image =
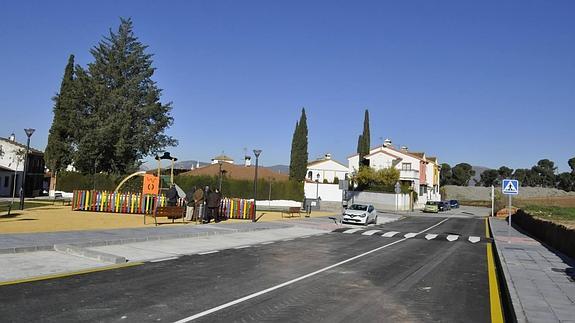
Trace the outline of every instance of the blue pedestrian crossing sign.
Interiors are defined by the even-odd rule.
[[[502,183],[502,193],[508,195],[518,195],[519,185],[519,184],[518,180],[506,179],[504,179]]]

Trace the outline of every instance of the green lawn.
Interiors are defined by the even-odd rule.
[[[53,203],[50,201],[41,202],[39,201],[25,201],[24,205],[24,209],[26,209],[44,206],[50,205]],[[10,205],[10,202],[0,202],[0,216],[5,214],[7,212]],[[15,200],[13,204],[12,205],[12,211],[19,210],[19,200]]]
[[[530,205],[523,208],[523,210],[532,215],[538,217],[545,219],[551,220],[568,221],[575,221],[575,207],[568,207],[546,206],[536,206]]]

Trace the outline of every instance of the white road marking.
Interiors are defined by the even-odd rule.
[[[286,241],[291,241],[295,240],[292,238],[288,238],[290,239],[284,239],[281,241],[288,242]]]
[[[167,257],[169,258],[165,258],[150,260],[149,262],[155,263],[158,262],[173,260],[180,258],[178,257]]]
[[[236,247],[233,249],[242,249],[251,247],[251,245],[247,245],[243,246]]]
[[[214,250],[212,251],[205,252],[201,253],[198,253],[198,255],[204,255],[211,254],[219,252],[218,250]]]
[[[353,229],[349,229],[343,232],[344,233],[351,234],[356,232],[359,231],[360,231],[364,229],[355,228]]]
[[[476,243],[480,241],[480,237],[476,236],[471,236],[468,238],[468,242],[469,241],[472,243]]]
[[[266,289],[229,302],[193,315],[175,322],[176,323],[185,323],[208,315],[251,299],[270,292],[284,287],[334,268],[355,260],[388,247],[407,240],[407,238],[402,238],[402,239],[386,244],[382,246],[363,253],[326,267],[291,280]],[[417,233],[420,234],[440,225],[450,218],[447,218],[430,227]]]
[[[427,234],[425,237],[425,239],[430,240],[434,239],[439,235],[435,234]]]
[[[403,236],[406,238],[412,238],[416,236],[418,234],[416,233],[408,233]]]
[[[263,245],[272,244],[275,242],[273,241],[269,241],[268,242],[264,242],[260,243]]]
[[[451,242],[457,240],[459,237],[459,235],[448,235],[446,239]]]
[[[370,236],[376,233],[382,231],[380,230],[369,230],[367,231],[362,233],[362,235],[365,235]]]
[[[399,233],[399,232],[392,231],[390,232],[386,232],[386,233],[381,236],[383,237],[393,237],[395,235]]]

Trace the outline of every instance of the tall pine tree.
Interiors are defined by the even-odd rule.
[[[370,140],[369,117],[369,113],[366,108],[364,116],[363,133],[359,136],[358,141],[357,151],[359,155],[360,166],[365,164],[364,157],[369,154],[370,150]]]
[[[147,46],[139,42],[133,31],[132,21],[128,19],[121,19],[121,23],[116,33],[110,30],[109,35],[90,51],[95,60],[88,65],[87,71],[78,67],[78,83],[81,88],[81,101],[83,106],[80,112],[82,131],[78,138],[75,159],[75,167],[81,171],[89,173],[102,171],[124,173],[135,169],[142,158],[160,151],[167,146],[173,146],[177,141],[163,133],[173,122],[170,112],[172,108],[170,103],[164,104],[160,102],[161,91],[152,79],[155,70],[152,66],[152,54],[146,53]]]
[[[64,73],[59,92],[53,99],[54,103],[53,111],[54,115],[48,138],[48,143],[46,148],[44,157],[48,168],[52,171],[53,175],[57,174],[61,170],[66,168],[66,166],[72,163],[73,141],[76,123],[73,117],[77,108],[77,95],[75,90],[74,61],[74,55],[70,55]]]
[[[290,165],[290,179],[298,181],[303,181],[306,175],[308,159],[308,134],[307,119],[305,110],[303,107],[299,122],[296,125],[292,142]]]

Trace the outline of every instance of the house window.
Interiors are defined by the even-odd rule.
[[[402,163],[402,170],[406,171],[410,171],[411,169],[411,163]]]
[[[420,190],[419,195],[422,196],[427,193],[427,186],[422,186],[424,185],[420,186],[419,190],[419,192]]]
[[[308,179],[312,180],[313,179],[313,175],[312,171],[308,171]]]
[[[8,187],[9,186],[9,182],[10,182],[9,176],[5,176],[4,181],[4,187]]]

